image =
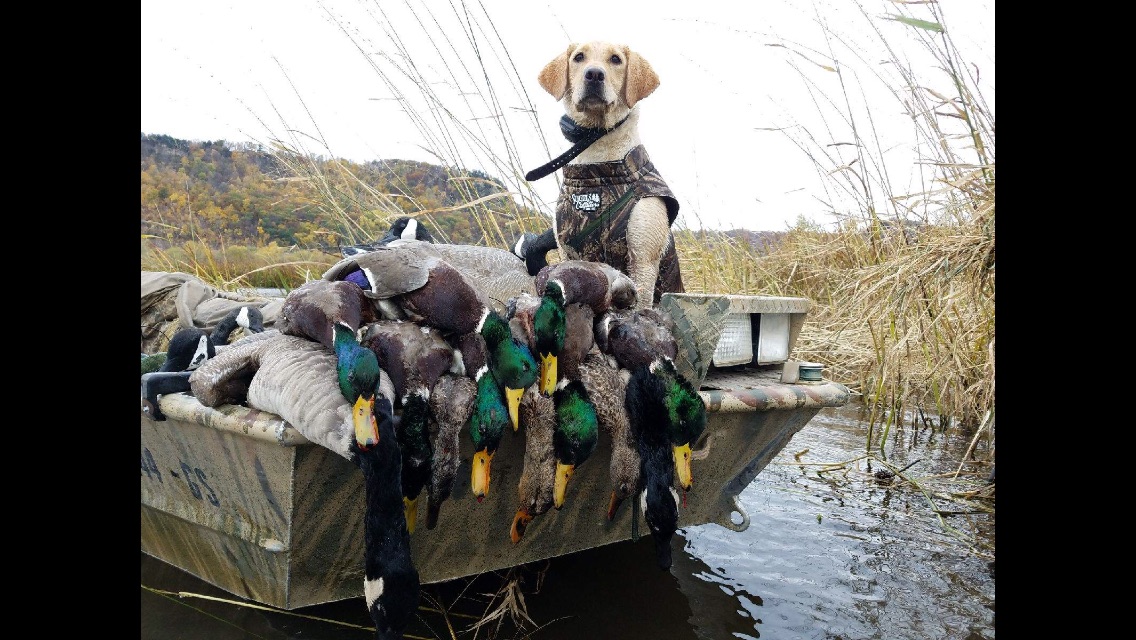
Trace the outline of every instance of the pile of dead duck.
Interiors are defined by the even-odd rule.
[[[409,542],[417,526],[420,497],[426,493],[425,527],[434,529],[455,486],[461,438],[473,441],[470,486],[479,503],[491,491],[493,459],[507,430],[523,436],[525,449],[516,512],[508,537],[519,545],[534,518],[572,499],[572,473],[593,456],[602,430],[611,438],[609,521],[626,501],[641,509],[655,542],[659,567],[670,568],[670,541],[677,527],[681,491],[691,488],[691,447],[706,427],[706,409],[697,389],[676,370],[674,326],[667,314],[640,301],[630,277],[603,263],[569,260],[545,266],[533,277],[520,257],[501,249],[397,239],[342,258],[322,276],[289,292],[273,329],[255,325],[232,343],[214,344],[201,332],[191,344],[205,353],[181,379],[203,405],[241,404],[281,416],[311,441],[332,450],[361,468],[365,487],[364,596],[380,636],[402,633],[418,605],[419,582]]]

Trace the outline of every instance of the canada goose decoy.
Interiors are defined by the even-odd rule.
[[[541,234],[526,232],[518,239],[513,248],[513,254],[524,260],[529,276],[536,276],[543,267],[547,266],[547,252],[558,248],[554,230],[550,229]]]
[[[553,506],[556,471],[556,459],[553,444],[553,436],[556,425],[556,409],[552,398],[541,393],[534,387],[530,387],[523,395],[520,406],[520,417],[525,429],[525,451],[521,475],[518,485],[518,510],[511,526],[510,539],[517,544],[522,538],[530,522]]]
[[[627,384],[627,411],[638,450],[640,461],[640,477],[642,484],[641,507],[655,542],[657,564],[662,570],[671,567],[670,541],[677,529],[679,497],[673,487],[675,470],[670,439],[667,432],[668,408],[659,398],[666,395],[665,383],[660,377],[652,375],[648,366],[642,366],[633,371]]]
[[[427,490],[427,529],[433,529],[437,523],[442,503],[450,497],[460,461],[460,439],[462,431],[469,423],[476,401],[477,386],[469,376],[446,373],[439,378],[430,397],[431,410],[437,429],[434,441],[432,468]]]
[[[402,216],[395,220],[386,234],[381,238],[373,242],[339,247],[341,254],[344,258],[369,252],[380,246],[385,246],[396,240],[402,239],[409,240],[417,240],[427,242],[433,242],[433,238],[425,226],[412,217]]]
[[[453,364],[452,347],[431,328],[400,321],[378,321],[363,326],[359,332],[359,342],[374,352],[381,368],[390,376],[395,392],[394,402],[401,408],[398,435],[402,456],[402,487],[406,510],[406,519],[409,532],[414,534],[417,518],[417,505],[419,494],[430,480],[433,451],[429,438],[429,429],[431,418],[430,392],[440,378]]]
[[[265,329],[262,311],[257,307],[250,305],[243,305],[229,312],[214,328],[210,335],[210,339],[215,347],[228,345],[233,337],[233,333],[239,329],[244,329],[244,335],[263,332]]]
[[[562,380],[553,395],[556,414],[556,419],[553,442],[556,459],[556,474],[554,484],[554,506],[559,510],[565,502],[568,482],[578,466],[584,463],[594,451],[598,442],[598,419],[596,410],[583,383],[578,380]]]
[[[538,373],[535,360],[528,347],[513,340],[505,319],[492,308],[487,298],[457,269],[442,259],[431,243],[410,240],[394,242],[368,253],[341,260],[323,275],[324,280],[339,281],[349,279],[363,287],[364,295],[376,303],[383,316],[392,319],[407,319],[436,328],[452,339],[458,339],[465,334],[477,334],[484,340],[487,363],[493,376],[505,390],[515,429],[517,422],[517,405],[524,389],[536,381]],[[476,372],[480,366],[467,363],[466,372]]]

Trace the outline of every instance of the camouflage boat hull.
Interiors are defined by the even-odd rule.
[[[238,596],[286,610],[360,596],[363,592],[363,486],[360,472],[332,451],[311,443],[278,416],[245,407],[208,408],[186,393],[163,395],[159,402],[166,421],[141,417],[141,550]],[[545,559],[632,538],[632,508],[625,502],[614,521],[608,521],[610,439],[602,436],[597,450],[572,478],[565,507],[536,517],[519,544],[509,538],[523,458],[523,434],[508,433],[494,459],[491,492],[480,505],[469,489],[471,443],[462,438],[462,462],[451,499],[443,505],[438,527],[427,531],[422,512],[412,543],[415,562],[424,583],[443,581]],[[693,465],[694,485],[680,514],[679,527],[713,523],[735,529],[745,528],[748,518],[734,499],[821,408],[841,406],[849,400],[848,388],[833,382],[781,384],[779,366],[726,374],[713,371],[702,376],[702,397],[709,410],[706,434],[697,446]],[[637,527],[643,536],[648,531],[642,517]]]

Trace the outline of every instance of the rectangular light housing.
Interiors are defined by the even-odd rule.
[[[734,313],[726,316],[722,328],[718,343],[712,358],[714,366],[728,366],[740,364],[747,364],[753,360],[753,340],[750,313]]]

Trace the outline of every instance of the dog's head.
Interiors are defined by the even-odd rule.
[[[549,62],[540,73],[538,79],[542,87],[557,99],[563,101],[567,114],[582,126],[595,127],[608,125],[625,117],[635,104],[650,95],[659,85],[659,78],[647,60],[626,46],[602,42],[570,43],[566,51]]]

